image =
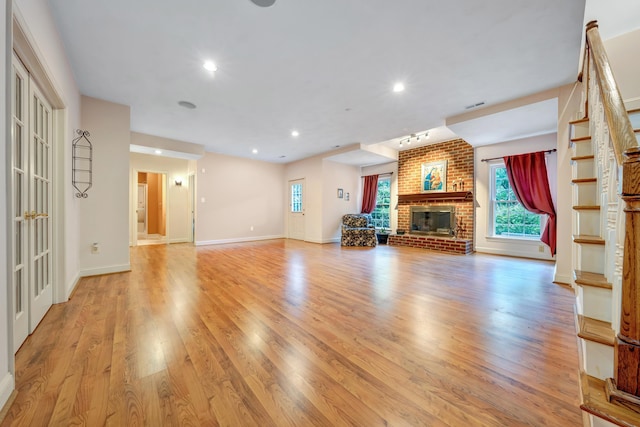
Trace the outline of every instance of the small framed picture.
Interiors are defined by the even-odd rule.
[[[338,188],[337,191],[337,197],[339,198],[343,198],[343,190],[342,188]]]

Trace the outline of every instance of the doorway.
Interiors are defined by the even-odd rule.
[[[12,260],[12,285],[13,351],[16,352],[29,334],[33,332],[53,303],[53,247],[52,230],[53,172],[52,164],[53,142],[53,121],[52,108],[18,57],[14,53],[12,61],[11,87],[12,91],[11,122],[12,130],[11,155],[11,196],[12,212],[11,216]]]
[[[189,174],[189,183],[188,181],[189,189],[189,195],[190,217],[190,223],[189,242],[195,243],[195,216],[196,202],[195,204],[196,199],[195,180],[195,174]]]
[[[137,198],[136,202],[137,234],[137,245],[163,244],[167,242],[166,222],[167,206],[166,194],[167,176],[165,173],[157,173],[146,171],[137,171]]]
[[[304,179],[299,179],[297,180],[289,181],[289,198],[288,231],[288,237],[292,239],[303,240],[305,239],[305,220],[304,197],[304,189],[305,183]]]

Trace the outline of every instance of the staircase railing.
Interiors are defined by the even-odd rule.
[[[632,410],[640,412],[640,255],[640,176],[640,148],[616,82],[598,30],[597,21],[592,21],[586,26],[587,52],[587,85],[592,85],[599,99],[606,123],[608,138],[614,153],[618,174],[617,178],[621,184],[618,188],[620,197],[624,205],[624,242],[622,256],[622,271],[620,323],[615,345],[614,378],[607,380],[606,384],[608,400],[622,404]]]

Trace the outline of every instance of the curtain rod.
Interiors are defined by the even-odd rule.
[[[387,172],[389,173],[384,173],[378,174],[366,175],[368,176],[372,176],[376,175],[381,176],[391,175],[394,173],[392,172]],[[361,176],[363,178],[367,176]]]
[[[487,161],[503,159],[505,157],[494,157],[496,158],[481,159],[482,162],[486,162]],[[543,151],[548,154],[549,153],[555,152],[558,150],[556,149],[550,149],[550,150]]]

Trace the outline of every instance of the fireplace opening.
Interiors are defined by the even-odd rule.
[[[448,236],[452,235],[452,227],[455,223],[455,206],[411,206],[411,213],[410,233],[418,234]]]

